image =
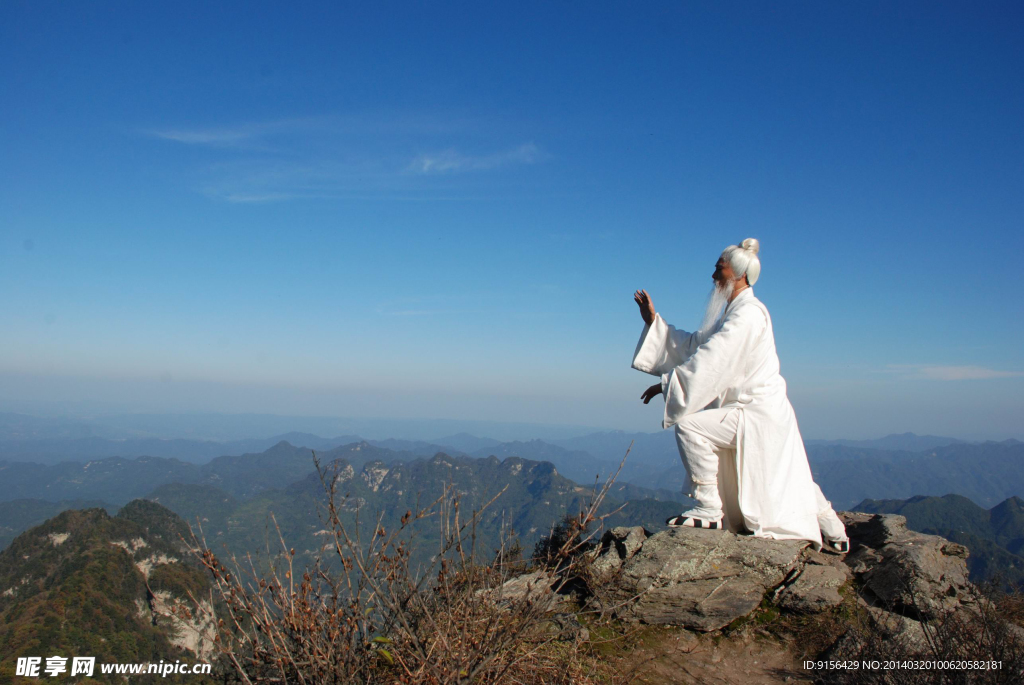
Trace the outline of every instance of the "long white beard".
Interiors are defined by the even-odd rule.
[[[699,344],[703,344],[717,329],[725,308],[734,290],[736,284],[730,280],[726,285],[720,286],[716,283],[708,297],[701,325],[697,332]]]

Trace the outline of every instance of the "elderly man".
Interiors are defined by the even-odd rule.
[[[634,294],[645,324],[631,367],[662,378],[641,395],[645,404],[658,394],[665,395],[664,429],[674,425],[678,446],[690,481],[691,493],[698,506],[666,521],[668,525],[732,530],[775,539],[804,539],[835,552],[848,552],[848,538],[843,525],[813,479],[777,357],[771,320],[765,305],[754,296],[752,287],[760,273],[759,242],[752,238],[726,248],[716,264],[713,288],[700,330],[692,334],[669,326],[655,311],[652,300],[644,289]]]

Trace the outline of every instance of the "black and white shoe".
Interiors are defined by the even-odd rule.
[[[845,554],[849,552],[849,540],[833,540],[823,537],[823,549],[824,549],[837,554]]]
[[[690,516],[680,515],[667,519],[666,524],[670,527],[689,527],[709,529],[723,529],[723,518],[713,520]]]

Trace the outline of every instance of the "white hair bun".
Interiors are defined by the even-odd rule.
[[[751,252],[755,255],[759,253],[759,240],[752,238],[748,238],[743,240],[741,244],[742,248]]]

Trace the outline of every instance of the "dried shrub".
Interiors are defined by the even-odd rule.
[[[311,565],[300,570],[275,521],[281,551],[263,574],[247,554],[245,570],[233,555],[229,568],[209,549],[201,530],[193,536],[195,555],[212,576],[215,595],[206,603],[220,606],[215,640],[220,657],[233,667],[238,683],[398,683],[447,685],[451,683],[593,683],[580,640],[565,640],[564,630],[552,628],[551,612],[581,562],[580,551],[592,544],[585,530],[604,518],[595,515],[614,479],[610,479],[566,528],[557,546],[550,546],[528,583],[521,574],[528,568],[510,525],[504,528],[499,549],[490,563],[479,563],[473,533],[483,511],[500,495],[467,516],[461,511],[459,495],[450,484],[441,497],[421,510],[407,512],[396,530],[386,531],[378,517],[369,541],[359,538],[360,525],[346,526],[340,515],[346,501],[337,497],[338,469],[324,469],[313,455],[327,498],[322,516],[330,534]],[[441,533],[440,549],[425,573],[411,570],[408,535],[415,522],[434,517]]]

